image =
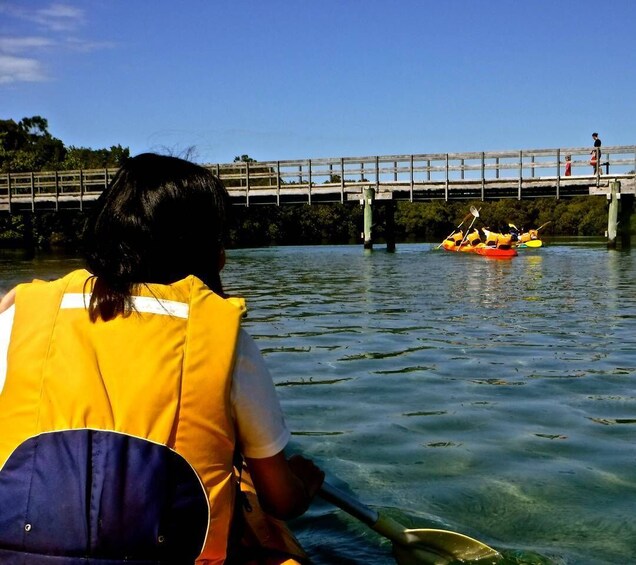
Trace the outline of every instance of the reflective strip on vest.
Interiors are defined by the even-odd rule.
[[[133,296],[132,301],[133,307],[136,312],[172,316],[187,319],[189,312],[189,308],[188,304],[171,300],[138,296]],[[87,308],[91,297],[91,293],[67,293],[63,296],[60,309]]]

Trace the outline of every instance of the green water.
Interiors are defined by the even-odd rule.
[[[329,481],[349,491],[373,507],[413,527],[443,527],[473,536],[501,551],[507,564],[628,564],[636,552],[636,254],[606,249],[602,241],[571,239],[537,250],[523,250],[515,259],[503,261],[433,250],[429,244],[400,245],[393,255],[379,249],[367,254],[358,246],[300,247],[229,251],[224,279],[227,291],[248,298],[247,326],[265,355],[294,436],[291,448],[309,455],[327,470]],[[391,564],[390,544],[364,526],[323,502],[319,502],[292,526],[316,564]],[[30,277],[51,278],[79,265],[76,259],[42,256],[29,261],[13,251],[0,256],[0,289]]]

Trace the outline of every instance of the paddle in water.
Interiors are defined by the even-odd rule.
[[[383,516],[354,498],[326,482],[322,485],[319,495],[325,500],[333,504],[364,523],[375,531],[393,542],[394,556],[398,565],[448,565],[462,563],[497,564],[501,559],[501,555],[494,549],[470,537],[451,531],[435,529],[409,529],[391,518]]]

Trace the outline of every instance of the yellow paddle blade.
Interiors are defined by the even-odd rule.
[[[446,530],[432,529],[408,529],[398,522],[388,516],[384,516],[349,495],[324,481],[319,493],[322,498],[360,520],[376,532],[392,541],[394,554],[398,565],[455,565],[459,563],[471,563],[475,565],[495,565],[501,558],[500,553],[479,541],[462,534]]]
[[[483,543],[468,536],[455,532],[437,529],[408,529],[404,531],[409,545],[400,547],[399,552],[407,547],[411,551],[415,550],[415,554],[422,549],[424,544],[428,552],[434,551],[440,554],[433,563],[443,563],[454,562],[458,560],[462,562],[479,563],[479,565],[496,564],[501,560],[501,556],[497,551]],[[416,563],[425,563],[425,561],[419,561]],[[396,545],[395,552],[399,551]],[[438,561],[445,558],[447,561]],[[402,561],[397,562],[402,565]]]
[[[495,556],[486,556],[474,559],[470,558],[466,560],[446,555],[439,555],[422,548],[415,546],[403,546],[393,545],[393,557],[398,565],[456,565],[460,564],[481,565],[494,565],[500,563],[502,557],[498,554]]]
[[[470,563],[474,565],[494,565],[500,561],[501,556],[496,550],[481,542],[463,534],[447,530],[433,529],[408,529],[398,522],[387,516],[380,515],[377,522],[371,527],[377,532],[387,537],[393,541],[393,551],[398,565],[447,565],[460,563]]]

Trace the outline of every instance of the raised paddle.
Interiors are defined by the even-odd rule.
[[[456,231],[460,229],[467,219],[471,217],[471,215],[474,215],[473,210],[475,210],[476,209],[472,206],[471,206],[469,214],[468,214],[464,217],[462,221],[445,239],[447,239],[453,235]],[[442,242],[434,249],[439,249],[443,244],[443,242]],[[478,212],[477,210],[477,215],[479,215]]]
[[[447,565],[453,563],[478,561],[482,565],[499,563],[501,556],[497,551],[474,539],[456,532],[436,529],[409,529],[391,518],[384,516],[328,483],[324,482],[319,492],[320,496],[362,522],[381,535],[393,542],[394,556],[398,565]]]
[[[475,221],[479,216],[479,210],[477,209],[473,206],[471,206],[470,209],[471,214],[474,216],[472,221],[463,238],[459,246],[457,246],[455,250],[459,252],[459,250],[466,240],[469,233]]]

